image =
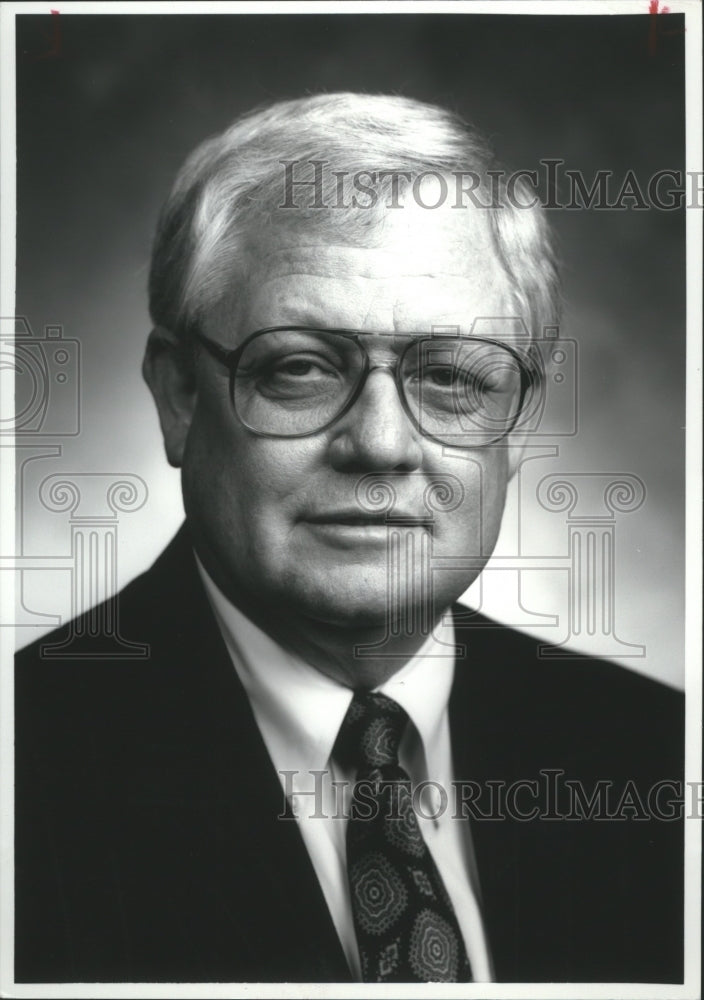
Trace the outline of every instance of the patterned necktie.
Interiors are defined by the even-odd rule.
[[[398,749],[408,718],[402,707],[382,694],[357,692],[343,721],[333,752],[339,763],[358,771],[347,832],[347,863],[354,921],[364,982],[471,982],[471,970],[454,910],[439,873],[422,836],[413,807],[409,776],[398,764]]]

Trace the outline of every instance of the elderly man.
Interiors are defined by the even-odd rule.
[[[121,628],[151,647],[148,660],[73,659],[46,665],[38,645],[21,654],[17,677],[17,978],[28,981],[677,981],[681,976],[681,826],[669,816],[638,815],[652,787],[681,778],[681,706],[674,692],[605,663],[541,661],[533,640],[479,616],[453,621],[452,605],[482,571],[498,536],[508,482],[518,466],[543,375],[534,337],[558,318],[556,269],[546,222],[521,180],[509,193],[480,137],[453,114],[406,98],[332,94],[278,104],[243,118],[188,159],[161,214],[149,281],[153,320],[143,371],[156,403],[169,462],[181,469],[187,524],[154,566],[119,595]],[[630,796],[614,816],[597,812],[604,783]],[[565,788],[586,808],[566,813]]]

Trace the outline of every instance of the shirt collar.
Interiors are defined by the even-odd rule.
[[[327,767],[341,725],[353,697],[352,690],[322,673],[299,657],[285,650],[228,600],[212,580],[196,555],[198,569],[237,672],[244,686],[276,769],[308,771]],[[405,709],[421,737],[428,770],[433,773],[433,763],[441,752],[441,734],[454,673],[454,629],[446,614],[416,655],[376,690],[395,700]]]

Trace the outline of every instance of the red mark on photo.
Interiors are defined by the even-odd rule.
[[[659,0],[650,0],[649,6],[650,24],[648,43],[648,49],[650,57],[655,56],[657,48],[657,40],[659,36],[670,36],[680,34],[684,34],[685,29],[665,30],[659,26],[661,23],[658,18],[658,14],[670,14],[670,8],[664,5],[660,6]]]
[[[50,36],[47,40],[50,47],[45,52],[39,53],[33,57],[37,60],[56,58],[60,57],[62,53],[61,24],[59,10],[51,9],[52,23],[52,31]]]

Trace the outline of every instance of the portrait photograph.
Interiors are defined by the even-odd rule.
[[[700,997],[701,983],[701,612],[702,78],[701,7],[696,1],[478,2],[458,3],[2,4],[2,199],[0,313],[2,752],[0,968],[3,992],[12,996],[362,996],[550,997]]]

